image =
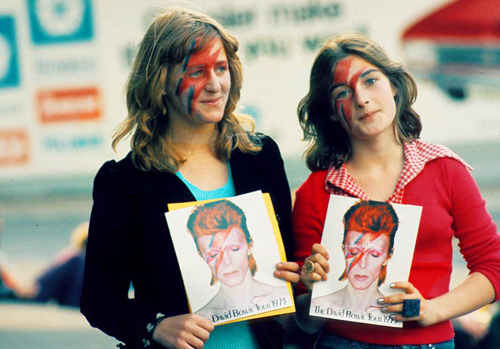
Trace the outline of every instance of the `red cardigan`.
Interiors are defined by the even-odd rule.
[[[409,280],[425,298],[430,299],[448,292],[452,268],[453,236],[458,239],[461,252],[467,262],[467,266],[471,272],[481,272],[490,280],[496,290],[496,299],[500,298],[500,238],[495,224],[485,208],[485,203],[474,180],[462,163],[452,158],[442,157],[427,163],[422,171],[410,182],[405,186],[402,204],[421,205],[423,209]],[[310,255],[312,244],[320,242],[330,194],[325,189],[326,171],[313,172],[297,191],[293,214],[293,221],[296,249],[295,258],[300,264]],[[415,322],[405,322],[403,329],[370,325],[334,320],[329,320],[325,330],[335,335],[353,340],[376,344],[393,345],[438,343],[453,338],[454,334],[451,322],[447,321],[426,327],[421,327]],[[299,283],[297,293],[305,292]]]

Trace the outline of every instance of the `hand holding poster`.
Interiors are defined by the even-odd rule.
[[[328,281],[315,283],[311,299],[310,315],[335,319],[394,327],[402,327],[402,323],[394,320],[382,312],[377,300],[381,297],[401,292],[388,286],[393,282],[408,280],[422,207],[367,200],[332,195],[330,199],[321,243],[326,247],[330,256],[330,269]]]
[[[180,205],[186,207],[175,209],[178,205],[169,206],[170,212],[165,213],[182,274],[191,311],[210,320],[216,325],[253,318],[295,312],[290,284],[273,276],[276,263],[286,260],[283,245],[269,196],[264,197],[262,192],[259,191],[226,199],[207,202],[184,203]]]

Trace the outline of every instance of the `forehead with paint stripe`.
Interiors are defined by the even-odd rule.
[[[373,69],[379,70],[376,66],[367,61],[360,57],[355,55],[350,55],[340,60],[333,68],[333,72],[332,89],[339,85],[344,85],[349,86],[354,90],[361,74],[366,71]]]

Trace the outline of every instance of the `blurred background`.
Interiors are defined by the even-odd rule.
[[[124,85],[139,42],[155,14],[165,6],[179,5],[204,11],[220,20],[240,41],[240,53],[244,69],[244,84],[240,106],[242,111],[254,116],[259,130],[270,135],[278,142],[284,158],[291,189],[295,190],[309,174],[300,157],[305,148],[296,116],[296,105],[308,90],[308,75],[319,46],[331,34],[352,29],[367,33],[384,47],[392,57],[404,63],[417,79],[419,96],[415,107],[423,119],[423,140],[447,145],[470,163],[494,220],[500,223],[500,3],[496,0],[253,0],[160,1],[146,0],[0,0],[0,212],[5,223],[0,239],[1,269],[7,270],[19,285],[29,287],[35,278],[57,260],[70,243],[70,237],[75,227],[89,219],[93,177],[102,163],[110,158],[122,158],[129,150],[127,141],[122,142],[116,154],[109,147],[114,127],[126,116]],[[91,328],[75,307],[59,305],[52,301],[47,303],[25,303],[0,301],[0,348],[112,348],[116,341]],[[483,336],[494,309],[490,307],[474,314],[463,321],[463,327],[476,336]],[[467,274],[464,262],[457,253],[455,263],[455,280]]]

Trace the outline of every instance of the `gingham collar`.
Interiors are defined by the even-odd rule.
[[[387,201],[393,203],[402,203],[404,191],[404,187],[412,180],[423,170],[426,163],[435,159],[445,157],[449,157],[458,160],[469,170],[474,170],[467,163],[456,154],[448,148],[442,145],[431,144],[420,140],[404,143],[404,149],[405,163],[394,193]],[[331,194],[357,197],[366,200],[370,199],[355,182],[348,172],[345,163],[338,169],[331,167],[328,171],[325,184],[325,189]]]

